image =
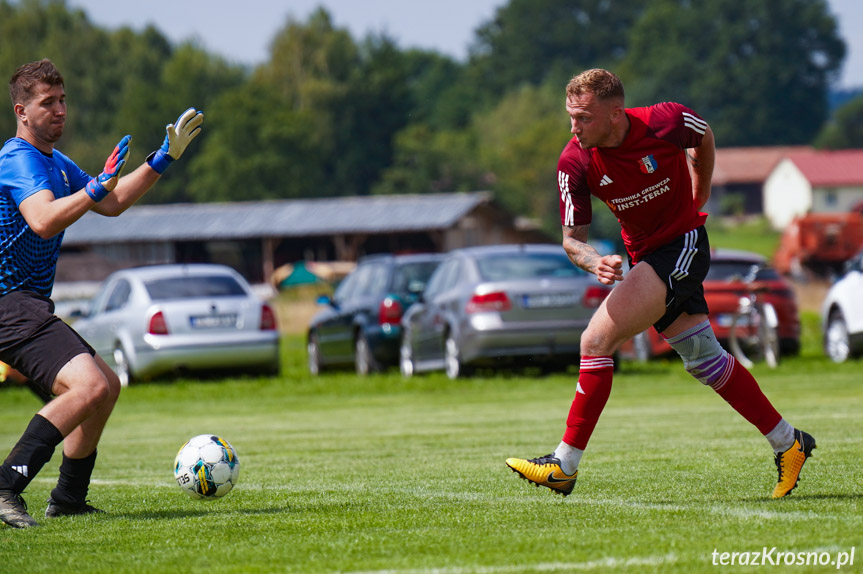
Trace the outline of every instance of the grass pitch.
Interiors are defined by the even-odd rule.
[[[506,456],[543,456],[558,444],[575,387],[574,373],[545,377],[500,374],[453,382],[438,374],[405,380],[395,373],[360,379],[351,374],[331,374],[314,379],[305,374],[303,341],[291,337],[286,344],[287,363],[282,377],[145,384],[125,389],[102,441],[90,498],[106,515],[51,519],[40,518],[57,475],[59,452],[24,494],[41,527],[22,531],[0,526],[0,570],[7,572],[104,573],[185,571],[414,574],[624,572],[711,572],[721,569],[722,553],[749,552],[775,562],[781,551],[809,557],[810,565],[768,565],[767,571],[834,572],[837,564],[813,565],[812,561],[855,557],[841,571],[863,570],[863,514],[860,510],[863,440],[861,363],[833,366],[813,353],[784,363],[775,371],[757,367],[754,372],[771,400],[789,421],[816,436],[819,448],[805,466],[799,486],[789,498],[773,502],[769,497],[777,476],[768,443],[714,393],[688,377],[677,360],[624,365],[615,379],[612,395],[585,456],[574,493],[566,499],[523,481],[503,465]],[[224,499],[205,503],[187,498],[174,484],[171,466],[175,453],[188,437],[207,432],[223,435],[237,449],[241,463],[240,484]],[[0,391],[0,444],[6,453],[39,405],[25,389]]]

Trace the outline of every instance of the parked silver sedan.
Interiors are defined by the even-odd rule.
[[[228,266],[209,264],[175,264],[141,267],[117,271],[107,278],[85,313],[73,326],[115,370],[124,386],[134,379],[146,379],[176,371],[244,369],[274,374],[279,372],[279,335],[273,310],[254,295],[245,279]]]
[[[536,365],[542,367],[559,367],[577,363],[581,336],[595,310],[610,291],[610,287],[599,284],[595,278],[573,265],[560,245],[503,245],[460,249],[451,252],[431,277],[420,301],[408,310],[402,320],[403,334],[400,350],[400,370],[406,377],[420,371],[443,369],[451,379],[466,375],[476,366]]]

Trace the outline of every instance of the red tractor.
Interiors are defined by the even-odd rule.
[[[779,248],[774,257],[774,266],[781,274],[799,275],[809,272],[818,276],[828,276],[841,271],[843,263],[856,254],[863,246],[863,213],[856,211],[841,213],[813,213],[795,218],[783,234]]]

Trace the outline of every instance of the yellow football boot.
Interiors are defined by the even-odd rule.
[[[794,433],[795,441],[792,447],[784,452],[775,455],[775,462],[778,472],[778,481],[771,498],[777,499],[788,495],[797,485],[800,473],[804,463],[811,455],[812,450],[817,449],[815,440],[812,436],[795,428]]]
[[[572,475],[568,475],[562,471],[559,459],[552,454],[534,459],[507,458],[506,464],[511,470],[537,486],[545,486],[553,491],[561,494],[565,497],[571,493],[576,482],[578,473],[577,469]]]

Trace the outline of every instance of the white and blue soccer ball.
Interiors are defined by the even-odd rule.
[[[206,434],[193,437],[181,447],[175,458],[174,465],[175,477],[179,488],[194,499],[214,499],[224,497],[236,484],[239,477],[240,464],[235,449],[224,439],[215,435]]]

